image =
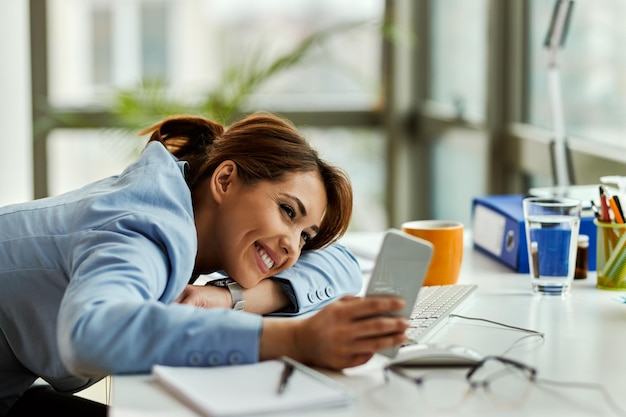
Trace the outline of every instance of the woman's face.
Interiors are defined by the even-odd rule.
[[[196,206],[196,225],[198,229],[198,252],[196,262],[196,272],[205,272],[218,269],[223,270],[245,288],[253,287],[259,282],[294,265],[306,240],[316,236],[327,202],[325,189],[318,172],[292,173],[279,182],[261,181],[252,186],[246,186],[239,179],[235,165],[230,173],[216,170],[213,180],[214,207],[211,214],[200,212],[202,205]]]

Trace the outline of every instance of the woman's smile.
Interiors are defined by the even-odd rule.
[[[255,246],[258,262],[262,272],[266,273],[274,266],[275,262],[268,252],[269,252],[269,249],[267,250],[262,246],[259,243],[255,242],[254,246]]]

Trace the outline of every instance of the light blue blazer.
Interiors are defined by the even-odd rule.
[[[61,391],[77,391],[110,374],[149,372],[154,364],[178,366],[204,366],[256,362],[259,357],[258,349],[262,316],[225,309],[204,309],[172,303],[185,287],[192,273],[197,246],[190,191],[184,180],[184,162],[177,161],[159,142],[147,146],[140,158],[120,175],[102,180],[75,191],[58,196],[0,208],[0,415],[39,376]],[[291,315],[319,308],[342,295],[357,293],[361,288],[361,275],[357,261],[344,247],[335,245],[325,250],[305,253],[294,267],[280,274],[280,281],[292,299]]]

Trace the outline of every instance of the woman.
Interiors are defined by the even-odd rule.
[[[360,290],[357,264],[343,248],[331,244],[347,230],[353,201],[349,181],[340,170],[324,162],[291,125],[273,115],[255,114],[228,128],[199,117],[170,117],[142,133],[152,135],[141,157],[119,176],[108,178],[67,194],[0,209],[0,414],[19,415],[23,407],[38,400],[25,397],[10,408],[39,376],[58,391],[77,392],[109,374],[149,372],[154,363],[175,366],[204,366],[256,362],[286,355],[311,365],[339,369],[363,364],[378,350],[402,343],[407,322],[382,313],[402,309],[402,301],[396,298],[362,299],[348,295],[331,304],[335,297]],[[235,286],[208,288],[206,294],[190,298],[187,283],[199,275],[223,270]],[[272,318],[246,312],[295,314],[321,307],[325,308],[303,320]],[[244,312],[234,311],[229,307],[241,308],[241,292],[245,300]],[[198,308],[187,303],[230,308]],[[296,264],[302,250],[307,254]]]

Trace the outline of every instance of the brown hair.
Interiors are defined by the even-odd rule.
[[[315,149],[301,136],[290,122],[269,113],[255,113],[235,123],[226,129],[220,124],[205,118],[196,116],[175,116],[167,118],[140,133],[142,135],[151,134],[149,141],[159,141],[174,155],[181,160],[187,161],[189,165],[186,178],[193,195],[197,185],[204,179],[211,176],[219,164],[226,160],[231,160],[236,163],[240,177],[245,184],[252,185],[259,180],[278,181],[288,174],[296,172],[318,172],[324,184],[328,201],[318,234],[306,243],[303,249],[310,250],[324,247],[340,238],[348,228],[352,212],[352,190],[349,178],[343,170],[322,160]]]

